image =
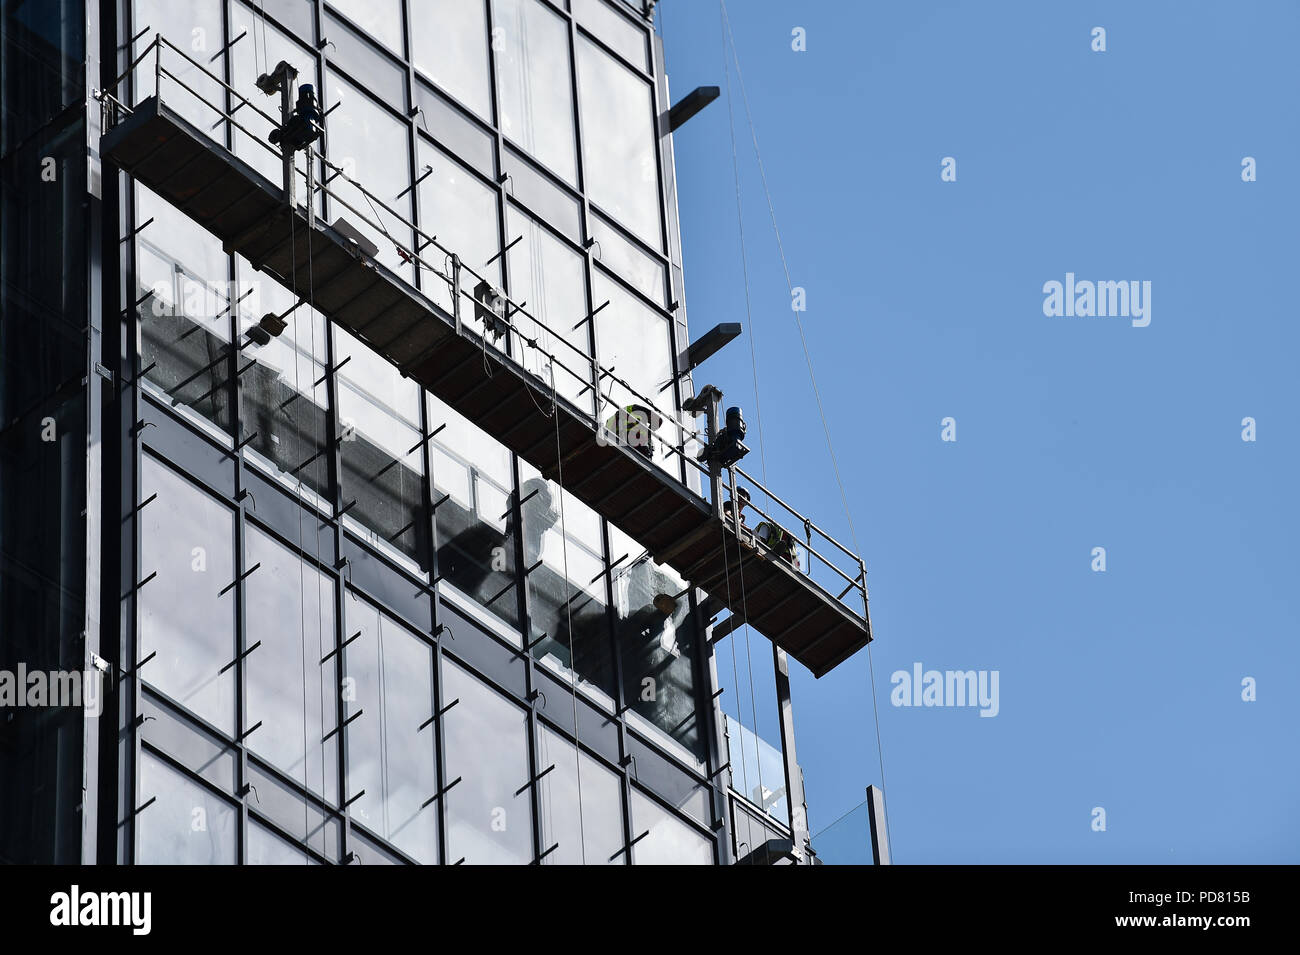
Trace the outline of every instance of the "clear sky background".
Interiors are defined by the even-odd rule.
[[[1300,250],[1300,4],[1287,0],[1125,2],[729,0],[729,13],[794,284],[807,290],[806,334],[869,575],[886,790],[895,862],[1300,862],[1300,556],[1297,254]],[[746,321],[717,0],[662,0],[660,14],[675,98],[702,84],[724,86],[724,96],[675,135],[690,325],[697,336],[720,321]],[[732,71],[754,317],[752,322],[770,486],[849,540]],[[794,665],[795,722],[814,833],[857,804],[880,776],[866,651],[820,680]],[[1043,285],[1070,272],[1082,279],[1151,281],[1151,326],[1136,329],[1124,318],[1045,318]],[[891,672],[924,668],[999,670],[1000,712],[890,706]],[[749,343],[740,339],[700,370],[746,411],[754,446],[758,438]],[[737,689],[729,641],[718,646],[726,708],[752,726],[746,646],[739,640]],[[768,641],[750,635],[760,735],[776,740]],[[941,182],[941,159],[956,158],[957,182]],[[1243,183],[1241,160],[1256,158],[1258,182]],[[1092,52],[1092,27],[1106,28],[1107,52]],[[940,441],[942,418],[956,419],[957,441]],[[1257,419],[1257,442],[1243,442],[1241,420]],[[793,28],[805,28],[807,52],[791,50]],[[1242,701],[1243,678],[1257,680],[1257,701]],[[1106,809],[1106,832],[1092,831],[1093,807]],[[1107,571],[1091,570],[1096,546],[1106,547]]]

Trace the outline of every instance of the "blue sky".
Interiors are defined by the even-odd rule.
[[[877,690],[895,862],[1300,862],[1300,586],[1296,356],[1300,351],[1295,277],[1300,143],[1300,6],[1292,2],[867,2],[730,0],[730,15],[793,281],[808,291],[803,323],[870,576]],[[771,486],[846,541],[848,536],[732,72],[767,467]],[[725,95],[675,135],[690,325],[698,335],[719,321],[746,321]],[[880,777],[865,651],[821,680],[794,672],[796,731],[814,833],[857,804]],[[663,0],[659,8],[674,96],[724,81],[719,8],[714,0]],[[890,674],[919,662],[928,670],[998,670],[1000,713],[991,719],[970,708],[890,706]],[[1043,284],[1070,273],[1093,281],[1151,281],[1151,322],[1043,315]],[[701,369],[757,427],[749,346],[741,339]],[[751,635],[759,733],[775,740],[768,641]],[[717,659],[729,710],[753,725],[744,642],[738,642],[739,693],[727,643]],[[956,158],[957,182],[940,181],[942,158]],[[939,440],[944,417],[956,419],[956,442]],[[1106,547],[1106,572],[1092,571],[1092,548]],[[1106,52],[1091,50],[1093,27],[1106,28]],[[1256,158],[1258,181],[1241,180],[1245,156]],[[1242,701],[1243,678],[1257,680],[1257,701]],[[1244,417],[1257,420],[1257,441],[1242,441]],[[1106,809],[1106,831],[1092,831],[1093,807]],[[806,30],[806,52],[791,50],[793,28]]]

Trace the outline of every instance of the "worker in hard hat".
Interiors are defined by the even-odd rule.
[[[764,520],[757,525],[754,532],[755,537],[774,555],[792,566],[796,571],[800,568],[795,538],[786,530],[773,522]]]
[[[750,492],[745,488],[741,487],[736,490],[735,497],[724,502],[723,507],[724,518],[733,528],[741,538],[747,542],[752,536],[752,532],[746,525],[745,507],[750,503]]]
[[[606,429],[616,437],[616,443],[630,447],[647,458],[653,460],[654,454],[653,443],[653,435],[663,423],[662,415],[643,404],[632,404],[618,410],[605,424]]]

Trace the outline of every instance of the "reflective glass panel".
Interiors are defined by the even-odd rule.
[[[428,535],[423,506],[424,462],[419,410],[420,390],[416,382],[402,378],[398,370],[352,336],[335,325],[335,347],[343,471],[341,481],[347,525],[375,547],[386,552],[415,572],[422,572]]]
[[[468,864],[527,864],[533,860],[532,817],[530,802],[526,713],[444,656],[442,697],[444,708],[454,700],[460,701],[441,718],[448,780],[462,779],[444,796],[449,860],[454,863],[463,857]]]
[[[588,193],[595,203],[656,250],[662,248],[653,98],[650,84],[623,66],[585,37],[578,38],[577,58],[583,137],[584,172]]]
[[[492,0],[493,32],[501,128],[506,137],[523,148],[566,182],[575,183],[576,167],[568,28],[564,20],[537,0]]]
[[[549,865],[589,865],[626,864],[626,854],[619,851],[624,843],[621,787],[618,776],[559,735],[541,726],[538,735],[538,772],[556,766],[539,781],[541,825],[544,851],[558,845],[542,862]]]
[[[247,726],[263,724],[246,739],[249,748],[296,781],[336,804],[338,741],[331,733],[337,724],[335,656],[334,593],[333,581],[250,524],[246,533],[246,567],[260,566],[245,581],[247,643],[260,645],[246,656]],[[308,520],[309,527],[320,522]]]
[[[343,13],[364,30],[399,55],[403,55],[402,34],[402,7],[401,0],[329,0],[329,4]]]
[[[235,730],[235,667],[222,670],[236,657],[234,588],[227,588],[234,580],[234,513],[161,463],[146,455],[142,460],[141,481],[142,501],[158,495],[140,511],[142,575],[158,574],[139,590],[141,660],[156,652],[157,656],[140,671],[150,685],[228,734]]]
[[[243,453],[288,487],[303,494],[313,504],[328,506],[329,458],[326,452],[330,425],[328,414],[329,390],[325,372],[328,352],[327,324],[321,315],[299,301],[292,293],[262,273],[257,272],[241,258],[237,258],[240,340],[244,345],[240,357],[239,393],[241,440],[251,438]],[[286,328],[262,346],[248,335],[269,314],[284,322]]]
[[[237,815],[234,807],[148,752],[144,751],[140,754],[137,806],[146,806],[137,816],[137,844],[136,863],[145,865],[232,865],[237,863],[236,848]]]
[[[411,5],[413,58],[415,66],[443,89],[483,118],[490,119],[490,94],[486,10],[483,0],[418,0]],[[455,37],[455,42],[447,42],[447,37]]]
[[[136,240],[137,304],[141,368],[151,393],[188,416],[214,425],[226,434],[232,428],[231,398],[229,385],[231,357],[228,261],[219,240],[173,206],[139,186],[136,190],[136,216],[143,229]]]
[[[438,574],[447,582],[509,623],[512,628],[518,627],[518,593],[513,584],[516,574],[513,480],[510,454],[504,447],[447,405],[427,394],[430,430],[446,425],[430,442],[438,545]]]
[[[644,833],[649,833],[632,847],[633,863],[639,865],[711,865],[715,861],[712,841],[664,809],[658,804],[634,788],[632,792],[632,827],[634,840]]]
[[[695,667],[696,628],[690,612],[686,584],[669,566],[657,564],[628,536],[610,524],[610,540],[615,559],[624,554],[630,555],[612,569],[616,635],[623,676],[624,701],[631,709],[630,718],[639,717],[655,738],[667,743],[682,759],[701,767],[707,750],[697,709]]]
[[[596,513],[553,482],[543,480],[538,471],[521,461],[525,566],[530,569],[527,580],[534,658],[564,678],[572,681],[575,673],[584,690],[608,709],[612,706],[614,676],[606,601],[606,581],[600,518]]]
[[[327,109],[339,104],[326,118],[327,158],[347,176],[333,176],[332,169],[325,172],[332,195],[338,197],[330,202],[328,217],[331,224],[340,218],[374,242],[378,248],[377,259],[407,281],[413,281],[414,270],[398,251],[398,246],[410,251],[413,243],[409,229],[398,221],[411,219],[408,129],[399,119],[337,73],[329,73]]]
[[[590,415],[593,405],[591,350],[583,257],[531,217],[511,205],[507,219],[510,238],[523,237],[507,254],[511,299],[527,306],[511,319],[515,332],[511,349],[529,371]]]
[[[347,725],[349,798],[359,796],[351,807],[358,822],[424,864],[437,863],[436,806],[428,801],[437,793],[433,717],[432,651],[428,644],[369,604],[351,595],[346,599],[347,631],[362,635],[346,647],[346,673],[342,688],[349,720]]]

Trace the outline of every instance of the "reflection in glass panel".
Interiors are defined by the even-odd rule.
[[[428,803],[437,790],[431,648],[413,633],[350,593],[346,601],[347,631],[362,634],[345,648],[346,672],[343,689],[347,715],[348,771],[348,797],[364,792],[351,806],[356,820],[421,863],[435,864],[438,857],[436,804]]]
[[[235,668],[220,671],[236,657],[234,588],[221,593],[234,579],[234,520],[232,512],[150,456],[142,458],[141,479],[142,501],[158,495],[138,513],[141,526],[141,564],[144,576],[158,574],[140,589],[140,660],[157,653],[141,672],[148,683],[229,735],[235,731]]]
[[[136,864],[197,865],[232,865],[236,863],[236,813],[234,807],[148,752],[140,753],[137,807],[150,803],[137,816]]]
[[[161,65],[176,78],[164,75],[162,79],[162,99],[170,107],[214,139],[224,142],[224,129],[216,126],[221,115],[208,104],[224,109],[224,95],[221,85],[213,76],[221,76],[223,71],[221,52],[223,41],[221,0],[191,0],[182,4],[171,0],[135,0],[133,7],[133,35],[148,29],[133,45],[133,60],[152,44],[156,34],[160,33],[186,56],[170,48],[163,48]],[[135,103],[155,94],[154,51],[150,51],[148,67],[135,71]],[[212,76],[206,76],[184,56],[197,60]],[[195,92],[186,91],[182,83]]]
[[[246,858],[246,865],[306,865],[317,863],[307,853],[295,847],[268,828],[250,819],[248,827]]]
[[[231,126],[235,153],[277,185],[282,184],[282,165],[279,150],[267,140],[274,125],[260,114],[275,118],[280,115],[280,94],[269,95],[258,89],[256,83],[261,74],[271,72],[279,62],[285,61],[298,70],[298,83],[319,87],[316,72],[316,60],[308,51],[242,2],[232,2],[231,7],[231,37],[237,37],[246,31],[247,35],[230,48],[230,82],[232,87],[251,104],[251,108],[234,99],[232,105],[237,126]],[[299,152],[296,157],[296,167],[301,172],[305,172],[306,152]],[[299,203],[303,203],[306,191],[301,179],[296,193]]]
[[[437,236],[439,244],[460,256],[464,264],[499,290],[500,286],[500,260],[488,263],[501,250],[497,212],[497,192],[479,179],[448,154],[419,138],[419,163],[421,174],[428,173],[418,187],[421,229],[428,235]],[[423,292],[431,299],[449,311],[452,307],[450,289],[447,283],[425,271],[421,276]],[[462,273],[462,313],[465,324],[482,333],[483,324],[475,319],[473,302],[464,296],[472,293],[477,281],[467,274]],[[451,268],[437,247],[429,246],[421,257],[446,275]]]
[[[490,119],[489,61],[486,10],[483,0],[421,0],[411,5],[413,59],[416,67],[463,104],[485,119]],[[447,42],[447,37],[456,37],[455,42]]]
[[[529,216],[510,205],[507,218],[509,235],[524,238],[506,253],[511,300],[526,304],[525,311],[512,317],[512,325],[516,330],[511,347],[526,369],[590,415],[593,407],[591,348],[584,274],[583,257]],[[530,339],[537,342],[537,348],[527,346]]]
[[[335,325],[335,346],[342,457],[341,493],[348,526],[374,546],[390,554],[416,573],[425,571],[428,531],[422,500],[424,465],[419,406],[420,388],[415,382],[402,378],[398,370],[343,329]]]
[[[585,37],[578,38],[577,61],[583,134],[583,156],[586,187],[592,200],[654,249],[662,249],[662,238],[652,90],[648,82],[632,73]]]
[[[784,824],[790,815],[784,777],[785,769],[783,755],[779,750],[729,714],[724,713],[732,787],[770,815]]]
[[[570,681],[576,672],[581,688],[607,708],[612,708],[614,677],[607,610],[601,522],[597,514],[553,482],[545,481],[537,470],[521,461],[521,497],[523,501],[524,553],[529,601],[531,643],[535,643],[533,654],[538,661]]]
[[[246,710],[248,727],[263,724],[247,738],[248,747],[287,775],[333,803],[337,802],[337,739],[324,740],[337,725],[335,657],[321,662],[335,647],[333,581],[250,524],[247,529],[245,567],[261,564],[245,583],[247,646],[261,644],[246,657]]]
[[[400,56],[403,55],[401,0],[329,0],[330,4],[344,14],[373,37],[383,43]]]
[[[679,756],[701,767],[706,755],[706,745],[697,706],[695,669],[696,625],[690,611],[686,583],[668,566],[654,563],[647,552],[614,526],[609,524],[611,546],[615,560],[622,554],[631,555],[613,568],[612,580],[616,635],[623,676],[624,703],[631,708],[630,717],[640,717],[657,738],[669,743]]]
[[[598,270],[593,270],[593,298],[597,306],[610,302],[595,317],[597,357],[601,369],[615,368],[618,378],[629,383],[633,391],[609,378],[603,388],[598,413],[599,421],[608,422],[621,409],[648,401],[663,419],[654,421],[658,426],[650,440],[653,462],[675,473],[680,466],[678,456],[669,451],[664,442],[676,446],[680,441],[680,431],[671,414],[675,407],[673,362],[668,319],[657,312]]]
[[[631,805],[633,840],[645,833],[649,833],[632,847],[633,861],[635,865],[713,865],[714,851],[713,842],[633,787]]]
[[[506,621],[514,630],[519,624],[515,550],[513,476],[509,451],[491,437],[432,395],[427,395],[430,431],[446,426],[430,443],[436,511],[438,573],[441,578]]]
[[[532,819],[530,798],[526,713],[444,656],[442,693],[443,707],[460,700],[441,718],[448,780],[462,779],[444,795],[449,861],[454,863],[463,857],[468,864],[527,864],[533,860]]]
[[[559,844],[542,862],[549,865],[583,865],[627,864],[626,853],[620,851],[624,844],[621,786],[618,776],[559,735],[539,725],[537,762],[540,773],[553,764],[555,769],[543,776],[538,785],[543,851]]]
[[[572,184],[576,179],[576,168],[568,30],[565,21],[537,0],[492,0],[493,32],[501,128],[506,137],[518,144],[562,179]]]
[[[239,325],[243,347],[240,358],[242,371],[237,380],[240,403],[240,440],[250,439],[243,453],[287,486],[303,494],[317,506],[329,506],[328,420],[329,390],[325,372],[327,361],[327,327],[324,318],[305,304],[299,304],[292,293],[261,273],[257,273],[240,257],[237,261],[239,279]],[[249,334],[268,313],[280,317],[287,327],[262,346]]]
[[[138,223],[150,222],[136,238],[137,312],[140,330],[141,367],[151,393],[182,411],[188,410],[227,433],[232,427],[230,387],[231,321],[228,299],[228,261],[219,240],[171,205],[141,187],[136,189],[136,214]]]
[[[380,201],[374,202],[360,189],[327,169],[325,176],[332,194],[328,215],[331,224],[341,218],[370,239],[379,248],[377,259],[409,282],[413,281],[413,270],[398,251],[398,246],[410,250],[414,240],[409,228],[400,224],[398,216],[408,221],[412,218],[410,202],[409,138],[406,125],[334,71],[328,78],[326,110],[339,104],[326,119],[327,159],[349,178]]]

